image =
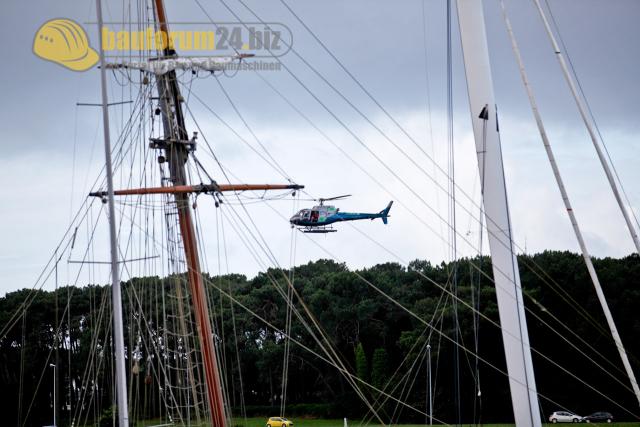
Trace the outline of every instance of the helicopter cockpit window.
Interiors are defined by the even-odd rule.
[[[298,216],[303,219],[307,219],[308,220],[310,216],[310,213],[311,211],[307,209],[302,209],[304,210],[299,211],[297,215]]]
[[[317,222],[319,218],[319,212],[318,210],[315,210],[311,211],[311,221],[313,222]]]

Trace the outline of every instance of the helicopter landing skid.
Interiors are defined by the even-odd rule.
[[[336,231],[338,230],[331,227],[325,226],[319,226],[317,227],[309,227],[301,228],[301,230],[305,233],[315,233],[322,234],[334,232],[338,232]]]

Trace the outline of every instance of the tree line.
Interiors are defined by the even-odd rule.
[[[249,279],[242,275],[206,276],[215,337],[232,416],[279,416],[282,394],[287,304],[280,292],[287,292],[285,277],[292,277],[295,290],[314,317],[363,394],[386,423],[425,423],[430,377],[434,418],[455,423],[456,405],[460,406],[464,422],[508,422],[512,420],[510,397],[498,315],[489,257],[476,257],[438,265],[418,260],[405,267],[391,262],[355,271],[329,260],[320,260],[288,270],[269,270]],[[53,363],[56,367],[58,426],[68,425],[73,414],[81,414],[75,424],[111,423],[114,402],[110,296],[110,287],[91,283],[83,287],[60,287],[55,291],[37,291],[31,304],[21,312],[19,320],[0,340],[0,404],[7,425],[48,425],[52,421]],[[543,415],[565,408],[583,414],[603,410],[611,412],[619,419],[632,419],[637,407],[581,256],[568,252],[547,251],[534,255],[519,255],[519,260],[538,391]],[[172,345],[165,330],[176,318],[166,299],[174,294],[178,277],[137,277],[123,283],[125,332],[131,413],[134,419],[166,418],[166,387],[160,375],[160,362],[175,356],[167,348],[187,345],[176,336]],[[290,341],[285,415],[365,419],[377,420],[342,373],[309,351],[325,354],[307,328],[293,315],[289,335],[307,348]],[[594,260],[620,334],[637,373],[639,366],[640,344],[636,338],[640,330],[640,258],[635,255]],[[5,325],[31,292],[25,289],[0,297],[0,325]],[[452,301],[454,268],[456,273],[457,313],[459,328],[459,366],[454,363],[455,316]],[[460,384],[460,401],[456,400],[456,369]],[[305,308],[294,296],[294,307],[301,313]]]

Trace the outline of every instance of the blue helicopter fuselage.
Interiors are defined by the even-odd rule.
[[[333,206],[325,205],[315,206],[311,209],[302,209],[289,220],[292,225],[303,227],[319,227],[329,225],[338,222],[381,218],[386,225],[388,216],[392,201],[388,206],[383,210],[377,213],[361,213],[341,212]]]

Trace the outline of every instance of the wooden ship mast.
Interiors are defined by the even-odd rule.
[[[195,147],[195,137],[190,139],[186,127],[179,85],[175,69],[162,74],[156,74],[156,80],[160,112],[162,119],[163,138],[155,138],[151,140],[150,147],[161,152],[157,159],[162,163],[167,162],[169,173],[168,184],[160,187],[114,190],[111,182],[107,191],[92,192],[91,196],[101,197],[113,207],[113,196],[120,196],[146,194],[164,194],[173,195],[176,208],[186,264],[186,273],[196,326],[200,353],[203,366],[206,400],[210,415],[210,425],[214,427],[223,427],[227,425],[227,417],[216,349],[214,342],[206,290],[202,274],[190,199],[190,194],[261,190],[297,190],[305,187],[294,183],[284,184],[208,184],[190,185],[185,166],[191,152]],[[126,384],[121,384],[126,378],[124,363],[124,348],[119,348],[115,358],[123,363],[117,363],[118,402],[125,402],[119,408],[119,427],[128,427]],[[163,0],[153,0],[156,29],[169,35],[169,27]],[[176,53],[168,44],[158,51],[158,60],[176,58]],[[122,335],[122,314],[114,310],[114,322]],[[103,104],[106,105],[106,82],[104,78],[105,67],[104,54],[102,54],[103,94]],[[117,252],[112,251],[112,264],[117,266]],[[99,22],[101,22],[101,1],[97,0]],[[114,289],[119,286],[117,273],[114,277]],[[103,110],[105,117],[105,127],[108,127],[108,112]],[[116,236],[111,234],[112,246],[117,245]],[[108,166],[110,164],[110,150],[106,150]],[[106,145],[108,142],[108,132],[105,136]]]

